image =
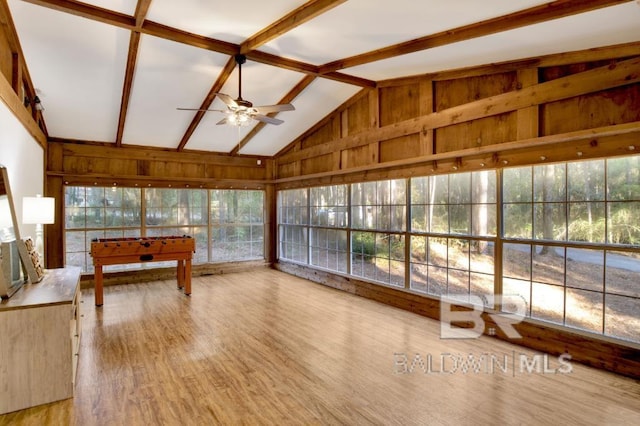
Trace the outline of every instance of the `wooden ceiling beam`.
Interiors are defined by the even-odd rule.
[[[188,127],[179,144],[176,151],[182,151],[204,116],[206,112],[205,110],[209,108],[213,102],[216,96],[220,91],[236,66],[235,58],[231,57],[227,62],[199,108],[202,111],[197,111]]]
[[[559,0],[520,11],[441,32],[350,57],[328,63],[319,67],[320,73],[324,74],[339,70],[433,48],[527,26],[598,9],[628,2],[633,0]]]
[[[241,52],[241,46],[236,44],[194,34],[161,24],[91,5],[72,0],[23,0],[30,3],[104,23],[133,31],[138,31],[142,33],[204,49],[230,55],[234,55]],[[253,50],[246,53],[247,58],[257,62],[307,74],[323,77],[349,84],[354,84],[361,87],[374,87],[376,82],[340,73],[321,73],[318,66],[313,65],[263,52]],[[150,0],[143,0],[140,8],[149,7]],[[284,26],[278,27],[278,31],[283,31]],[[312,7],[306,14],[311,15]],[[289,29],[294,28],[291,23]],[[324,2],[317,0],[319,4]]]
[[[117,129],[116,140],[116,146],[121,146],[126,117],[133,83],[133,79],[137,58],[140,36],[140,32],[133,31],[130,36],[130,40],[127,61],[120,108],[119,120]]]
[[[320,72],[319,67],[291,59],[281,57],[261,51],[255,50],[246,53],[246,57],[251,60],[257,62],[310,75],[326,78],[361,87],[376,87],[375,81],[349,75],[337,72],[332,72],[324,74]]]
[[[305,88],[311,84],[317,77],[311,75],[307,75],[294,86],[277,104],[284,104],[291,103],[299,94],[303,92]],[[232,155],[237,155],[242,148],[262,129],[266,126],[266,123],[260,122],[254,127],[230,153]],[[267,116],[274,117],[279,113],[271,113]]]
[[[134,16],[136,24],[136,30],[131,32],[123,89],[121,100],[119,119],[115,143],[119,148],[122,144],[122,140],[129,102],[130,98],[137,59],[140,37],[140,29],[145,19],[152,0],[139,0],[137,4]]]
[[[135,19],[135,24],[136,28],[141,28],[143,23],[145,20],[152,0],[138,0],[138,1],[134,15]]]
[[[240,45],[240,53],[244,54],[248,52],[256,49],[277,37],[289,31],[339,5],[347,1],[345,0],[310,0],[302,6],[292,11],[280,19],[249,38]]]
[[[239,51],[239,46],[236,44],[206,37],[180,30],[161,24],[151,21],[145,21],[140,31],[145,34],[152,35],[161,38],[216,52],[231,55],[236,55]]]
[[[134,17],[128,15],[103,8],[72,0],[24,0],[25,2],[34,4],[63,12],[90,19],[127,29],[134,29],[136,24]]]

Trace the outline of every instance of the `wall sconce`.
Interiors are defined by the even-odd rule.
[[[29,106],[33,101],[34,107],[37,111],[44,111],[44,108],[38,96],[37,95],[32,99],[34,100],[31,100],[27,97],[24,98],[24,106]]]
[[[36,249],[43,260],[44,259],[43,240],[43,224],[53,224],[55,220],[55,199],[52,197],[42,197],[39,195],[35,197],[23,197],[23,211],[22,220],[23,224],[36,224]]]

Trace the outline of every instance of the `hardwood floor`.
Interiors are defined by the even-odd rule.
[[[265,268],[257,268],[251,272],[194,278],[192,297],[185,297],[172,281],[105,287],[105,306],[95,308],[92,291],[83,291],[83,330],[75,398],[0,416],[0,424],[22,425],[160,425],[257,424],[377,424],[391,425],[506,424],[640,424],[640,382],[572,363],[571,372],[561,373],[567,366],[549,357],[546,372],[520,368],[520,358],[532,364],[536,359],[531,351],[488,337],[471,340],[442,340],[436,321]],[[470,367],[469,355],[483,362]]]

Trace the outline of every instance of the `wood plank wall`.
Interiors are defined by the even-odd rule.
[[[549,56],[528,60],[380,82],[376,89],[365,89],[280,152],[277,158],[277,189],[438,173],[540,163],[542,157],[548,162],[626,154],[637,141],[640,128],[640,42],[618,46]]]
[[[114,144],[78,142],[49,138],[47,154],[46,195],[55,197],[59,200],[64,200],[64,187],[68,185],[93,186],[156,187],[226,189],[266,189],[273,173],[273,160],[259,157],[240,157],[221,154],[202,153],[183,151],[178,153],[174,150],[165,150],[142,147],[122,146],[117,148]],[[64,266],[63,228],[63,220],[58,220],[55,224],[46,226],[47,268]],[[64,203],[56,203],[57,217],[64,218]],[[274,194],[273,185],[272,189],[269,193]]]

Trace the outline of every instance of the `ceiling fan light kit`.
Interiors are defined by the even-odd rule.
[[[223,93],[216,93],[216,96],[226,104],[228,110],[184,108],[177,108],[178,110],[222,112],[228,115],[215,124],[220,125],[227,124],[238,127],[246,126],[250,124],[255,120],[268,124],[279,125],[285,121],[270,116],[267,114],[296,110],[292,104],[279,104],[259,106],[253,106],[253,103],[242,98],[242,66],[246,61],[246,56],[242,54],[236,54],[234,57],[238,67],[238,97],[235,99],[228,95]]]

